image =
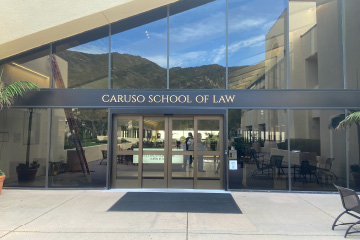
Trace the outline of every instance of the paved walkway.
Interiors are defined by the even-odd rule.
[[[0,197],[0,239],[24,239],[36,240],[69,239],[84,239],[88,240],[97,239],[164,239],[168,240],[177,239],[220,239],[224,240],[233,239],[274,239],[278,240],[287,239],[312,239],[320,240],[343,239],[345,227],[340,227],[334,231],[330,229],[335,218],[342,210],[340,198],[337,194],[268,193],[250,192],[233,192],[232,194],[243,214],[168,213],[150,212],[106,212],[125,192],[90,190],[15,190],[5,189]],[[360,239],[360,234],[349,235],[348,239]]]

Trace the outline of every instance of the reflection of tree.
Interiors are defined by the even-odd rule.
[[[228,127],[229,137],[236,137],[239,129],[241,128],[241,119],[243,115],[243,111],[241,110],[229,110],[228,113]]]
[[[82,132],[83,137],[85,137],[86,133],[89,132],[91,137],[103,136],[107,135],[108,122],[107,115],[107,110],[92,109],[78,109],[74,111],[74,115],[77,120],[77,122],[79,127],[79,131]]]
[[[336,129],[342,129],[353,124],[355,124],[356,125],[358,142],[358,150],[359,148],[358,155],[358,160],[360,165],[360,111],[350,110],[351,114],[350,114],[343,120],[337,125]]]

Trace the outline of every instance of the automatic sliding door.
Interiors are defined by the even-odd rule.
[[[169,175],[169,188],[179,188],[190,189],[194,188],[194,176],[193,165],[194,141],[193,137],[194,133],[194,122],[193,117],[189,118],[169,118],[170,128],[169,132],[171,137],[171,143],[170,156],[171,162],[168,169]]]
[[[160,116],[118,116],[114,118],[113,160],[112,171],[112,187],[117,188],[148,188],[219,189],[223,189],[223,120],[221,116],[174,116],[170,117]]]
[[[167,177],[165,169],[167,168],[167,140],[166,131],[167,133],[167,122],[165,121],[165,117],[144,117],[143,122],[143,139],[142,141],[143,145],[142,168],[142,188],[167,188]]]
[[[195,169],[197,178],[195,187],[199,189],[223,189],[223,143],[223,130],[222,132],[223,121],[221,117],[195,117],[195,130],[196,134],[195,139],[196,142],[194,146],[195,152]]]
[[[113,183],[114,187],[119,188],[137,188],[141,187],[140,182],[139,174],[140,170],[139,168],[140,144],[141,146],[140,137],[141,121],[140,117],[133,116],[135,117],[117,117],[114,125],[115,133],[114,145],[113,168]]]

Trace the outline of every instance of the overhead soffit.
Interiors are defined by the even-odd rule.
[[[179,0],[112,0],[105,1],[87,0],[67,1],[69,0],[56,1],[50,6],[45,6],[41,4],[49,4],[48,0],[35,0],[24,6],[23,1],[19,0],[1,0],[7,2],[2,6],[7,6],[0,10],[0,59],[4,59],[31,49],[72,36],[93,29],[145,12],[179,1]]]

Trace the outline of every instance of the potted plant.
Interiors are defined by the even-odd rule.
[[[26,160],[25,164],[21,163],[16,167],[16,171],[18,175],[18,181],[21,182],[25,182],[34,181],[36,176],[37,171],[40,165],[39,165],[37,161],[32,161],[34,162],[30,163],[30,147],[31,143],[32,123],[33,110],[31,107],[30,111],[28,125],[27,146],[26,156]]]
[[[38,86],[32,82],[24,81],[17,81],[7,86],[6,87],[2,79],[4,69],[2,69],[0,76],[0,111],[5,107],[10,107],[18,96],[23,96],[23,94],[29,90],[39,90]],[[27,145],[26,164],[19,164],[16,169],[18,174],[21,174],[25,173],[25,177],[19,177],[19,180],[32,179],[32,175],[36,172],[39,165],[37,162],[29,163],[30,149],[31,130],[32,116],[33,111],[31,108],[30,110]],[[24,172],[29,172],[27,174]],[[35,174],[34,177],[35,179]]]
[[[0,194],[1,196],[2,186],[3,188],[3,183],[6,177],[5,173],[1,170],[0,171]]]

